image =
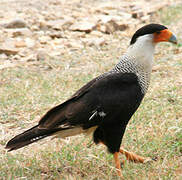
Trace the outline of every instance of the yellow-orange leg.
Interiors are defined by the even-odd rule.
[[[114,155],[115,164],[118,175],[120,177],[123,179],[123,175],[122,175],[120,162],[119,157],[119,152],[115,152]]]
[[[152,160],[151,158],[145,158],[134,153],[128,151],[123,148],[120,148],[120,152],[119,150],[120,153],[125,155],[127,160],[137,163],[145,163]]]

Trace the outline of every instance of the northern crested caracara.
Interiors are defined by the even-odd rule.
[[[101,143],[107,146],[109,152],[113,154],[118,175],[122,178],[121,168],[119,158],[119,152],[125,155],[127,159],[131,161],[144,163],[147,159],[130,152],[120,147],[123,136],[128,122],[139,106],[143,98],[147,91],[149,85],[153,62],[154,49],[157,43],[162,42],[168,42],[177,43],[177,39],[165,26],[158,24],[149,24],[136,31],[131,40],[127,51],[120,59],[119,63],[111,70],[97,77],[89,82],[76,92],[70,99],[48,111],[41,119],[37,125],[19,135],[16,136],[7,143],[6,148],[10,151],[15,150],[49,136],[54,136],[62,138],[75,135],[82,133],[93,133],[93,140],[96,144]]]

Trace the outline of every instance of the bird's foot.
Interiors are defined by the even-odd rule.
[[[146,163],[151,161],[153,160],[149,157],[145,158],[147,157],[143,157],[136,154],[132,152],[130,152],[126,150],[123,148],[121,148],[120,151],[120,153],[125,155],[127,160],[132,161],[130,162],[141,163]]]
[[[121,179],[125,179],[124,178],[121,171],[121,166],[119,158],[119,152],[115,152],[114,154],[114,158],[116,167],[116,170],[118,175]]]

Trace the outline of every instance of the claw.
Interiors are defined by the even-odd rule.
[[[152,159],[150,158],[145,158],[134,153],[128,151],[122,148],[121,148],[119,152],[122,154],[124,154],[126,156],[127,160],[137,163],[146,163],[150,161],[152,161]]]

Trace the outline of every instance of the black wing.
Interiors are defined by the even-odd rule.
[[[80,126],[84,128],[89,128],[91,127],[107,121],[109,122],[109,117],[118,115],[119,114],[123,115],[127,114],[128,118],[133,114],[139,105],[143,97],[139,83],[136,75],[132,73],[114,73],[99,78],[95,78],[84,86],[73,95],[70,99],[63,103],[55,107],[46,113],[42,118],[39,123],[39,128],[45,128],[70,127]]]
[[[51,135],[58,133],[60,137],[64,137],[74,135],[83,132],[83,130],[93,127],[98,127],[94,133],[94,142],[98,143],[100,141],[104,142],[107,146],[110,152],[114,152],[118,150],[127,123],[132,115],[138,107],[143,97],[139,83],[136,75],[131,73],[114,73],[112,74],[105,74],[99,77],[94,79],[88,83],[79,90],[69,99],[65,102],[53,108],[44,115],[41,119],[38,125],[16,136],[7,143],[6,147],[9,151],[17,149],[37,141]]]

